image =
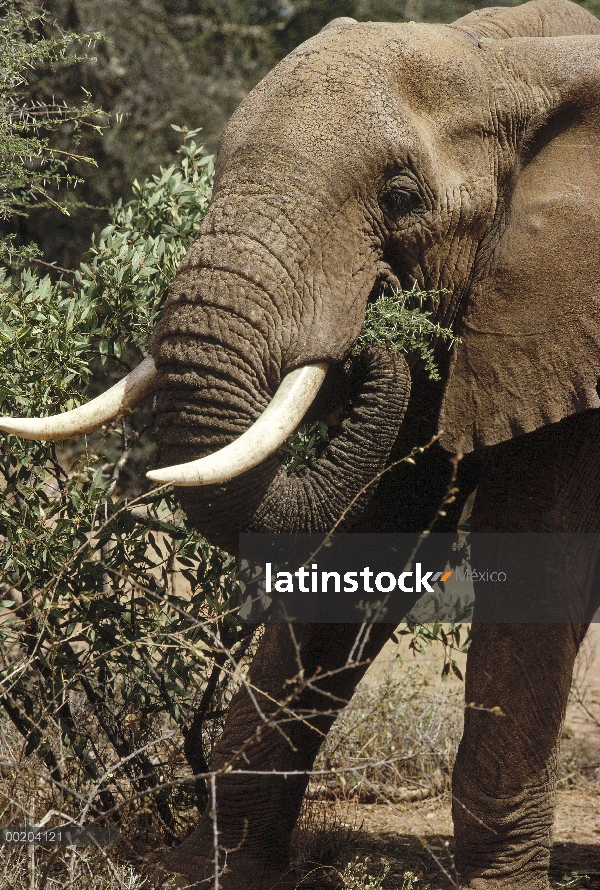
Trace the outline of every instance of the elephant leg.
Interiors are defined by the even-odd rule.
[[[228,867],[219,882],[223,890],[282,887],[288,870],[291,836],[298,817],[310,770],[323,739],[340,710],[350,699],[358,682],[393,631],[395,625],[379,624],[372,626],[358,666],[345,666],[354,646],[359,628],[359,624],[290,626],[279,624],[266,627],[250,668],[249,681],[252,693],[243,685],[233,698],[223,734],[214,755],[212,767],[217,772],[232,763],[234,770],[246,770],[246,774],[231,773],[219,776],[216,782],[216,814],[221,868],[227,860]],[[181,873],[196,881],[207,878],[214,870],[214,826],[210,811],[194,831],[168,858],[164,867],[169,871]],[[317,677],[316,681],[306,686],[296,680],[302,669],[304,678]],[[263,774],[250,774],[254,768]],[[278,702],[287,702],[282,709]]]
[[[453,775],[453,809],[457,864],[463,886],[474,890],[547,888],[559,744],[575,657],[597,604],[600,581],[598,545],[584,548],[570,590],[569,623],[502,624],[478,622],[477,616],[494,609],[494,583],[476,582],[476,610],[467,667],[465,727]],[[478,532],[600,532],[600,476],[597,471],[600,422],[597,412],[581,415],[492,450],[479,482],[471,528]],[[542,555],[535,570],[550,583],[559,566],[559,557]],[[515,586],[515,597],[529,592]]]
[[[463,886],[479,890],[495,888],[547,888],[559,741],[570,685],[573,663],[583,634],[581,625],[474,625],[466,678],[466,700],[465,728],[453,774],[453,814],[456,845],[456,862]],[[500,707],[501,714],[491,711]]]
[[[323,740],[338,713],[351,698],[356,686],[393,631],[395,625],[377,624],[372,627],[358,667],[345,666],[354,646],[359,626],[355,624],[293,625],[293,638],[287,625],[267,626],[250,667],[249,680],[257,703],[265,717],[277,710],[277,702],[288,699],[294,687],[287,683],[299,674],[298,645],[304,676],[333,674],[301,692],[289,706],[297,718],[282,715],[280,730],[267,724],[258,716],[256,703],[244,686],[233,697],[222,737],[217,746],[211,767],[218,771],[232,762],[236,769],[259,770],[263,774],[227,774],[219,776],[216,783],[218,840],[221,850],[220,863],[223,867],[225,850],[235,850],[227,855],[228,869],[219,881],[222,890],[282,887],[288,867],[291,836],[298,817],[310,770]],[[396,467],[392,482],[385,477],[385,485],[378,489],[375,506],[362,524],[361,531],[420,532],[434,519],[452,481],[449,458],[437,445],[420,456],[416,467],[406,464]],[[210,812],[202,818],[200,824],[166,860],[163,868],[198,881],[212,875],[214,867],[214,834]],[[406,431],[403,426],[393,459],[408,453],[414,442],[427,442],[435,430],[429,406],[437,404],[430,387],[419,381],[412,388],[421,398],[407,410]],[[477,484],[478,461],[470,456],[461,462],[456,483],[461,492],[452,503],[445,505],[444,515],[437,518],[436,531],[455,531],[465,501]],[[416,598],[412,593],[405,604],[405,613],[411,609]],[[399,491],[402,508],[398,509]]]

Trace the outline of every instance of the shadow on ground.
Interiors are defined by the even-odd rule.
[[[338,874],[357,857],[362,861],[369,859],[369,872],[375,877],[381,874],[383,861],[389,862],[389,872],[380,885],[385,890],[399,890],[402,886],[407,872],[413,873],[417,879],[413,890],[419,890],[429,883],[431,890],[456,890],[458,882],[453,862],[453,837],[448,835],[430,835],[424,839],[408,834],[381,833],[378,837],[366,832],[358,831],[336,858],[334,863],[320,868],[315,864],[314,870],[298,885],[303,890],[316,890],[323,887],[342,888],[344,885]],[[598,844],[559,843],[554,845],[552,852],[550,874],[552,888],[568,888],[572,890],[600,890],[600,838]],[[310,864],[306,861],[301,869],[302,874],[310,870]],[[323,837],[322,846],[327,847],[327,840]]]
[[[551,880],[557,883],[561,883],[566,875],[570,876],[574,873],[583,876],[577,886],[590,890],[600,890],[600,836],[597,844],[579,844],[571,842],[554,844],[552,851],[550,872]]]

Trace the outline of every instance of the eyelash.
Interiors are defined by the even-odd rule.
[[[416,189],[408,187],[404,188],[399,184],[390,183],[380,195],[380,203],[383,208],[395,216],[406,216],[415,211],[422,202],[420,194]]]

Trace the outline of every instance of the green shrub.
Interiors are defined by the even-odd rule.
[[[0,14],[2,61],[0,78],[0,220],[7,220],[16,215],[24,216],[33,205],[55,207],[68,215],[68,210],[56,195],[60,188],[75,187],[80,180],[70,172],[70,162],[77,161],[95,165],[91,158],[79,155],[76,151],[82,132],[88,129],[100,131],[104,115],[93,106],[87,93],[84,103],[73,107],[63,102],[32,101],[28,91],[28,76],[31,71],[67,60],[74,62],[82,60],[74,50],[83,38],[56,30],[52,37],[40,37],[40,31],[48,22],[48,14],[24,0],[24,2],[3,4]],[[68,130],[70,134],[70,149],[66,151],[55,148],[50,138],[60,130]],[[0,238],[0,257],[19,255],[11,244],[12,237]],[[32,245],[24,256],[37,255],[37,249]],[[100,38],[99,34],[85,36],[86,43]]]
[[[231,676],[222,653],[242,646],[249,636],[230,611],[237,601],[232,559],[189,531],[171,493],[161,489],[130,500],[118,485],[134,444],[151,438],[151,427],[136,430],[127,418],[69,457],[69,470],[63,467],[65,455],[54,446],[5,436],[0,440],[0,523],[2,611],[0,615],[0,703],[24,741],[24,754],[51,778],[51,797],[57,807],[77,814],[83,795],[90,795],[92,814],[121,805],[126,797],[206,769],[207,720],[214,729],[223,711],[220,703]],[[185,132],[180,161],[142,184],[134,183],[132,201],[114,206],[110,221],[71,280],[41,277],[30,269],[3,269],[0,275],[0,403],[3,413],[36,414],[62,410],[83,402],[91,379],[90,357],[98,355],[107,373],[138,363],[176,270],[209,203],[212,180],[212,158],[205,155],[195,132]],[[182,805],[181,793],[167,788],[152,803],[167,835],[178,831],[174,812]],[[172,745],[173,728],[189,740],[187,761],[159,753]]]

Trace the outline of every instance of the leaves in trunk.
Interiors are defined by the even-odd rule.
[[[301,425],[286,441],[280,449],[279,454],[288,475],[301,475],[308,472],[313,464],[324,451],[329,441],[329,431],[326,423],[322,422]]]
[[[431,380],[440,379],[435,359],[435,347],[440,341],[448,343],[459,342],[450,329],[444,328],[433,320],[441,295],[447,293],[447,290],[430,290],[405,293],[397,291],[385,291],[374,301],[368,305],[363,329],[355,345],[354,351],[359,352],[368,347],[379,346],[408,355],[416,353],[424,363],[425,369]]]

